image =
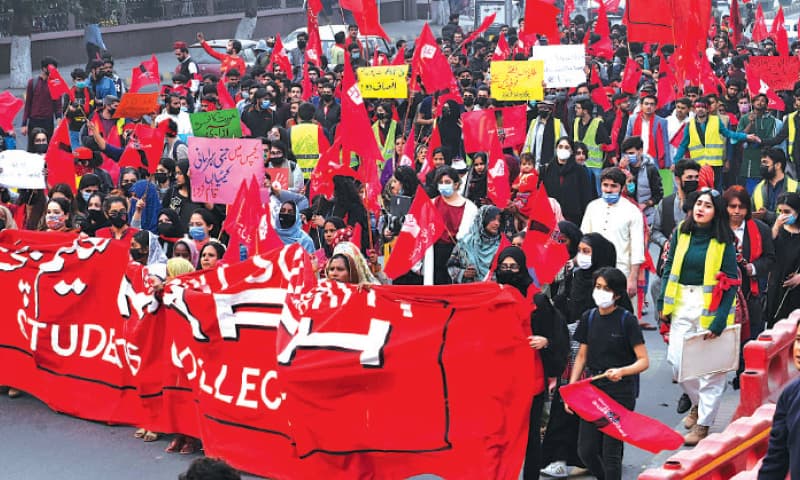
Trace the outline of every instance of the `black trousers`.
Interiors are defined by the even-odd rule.
[[[560,395],[560,390],[556,389],[551,402],[550,413],[546,431],[542,442],[541,455],[541,464],[542,468],[556,461],[564,461],[569,465],[583,467],[577,452],[579,421],[579,417],[565,412],[563,400]]]
[[[449,274],[447,267],[447,264],[455,244],[439,243],[434,244],[434,285],[445,285],[452,284],[452,279]]]
[[[539,480],[541,464],[541,423],[543,408],[547,394],[546,390],[533,398],[529,420],[529,432],[523,471],[523,480]]]

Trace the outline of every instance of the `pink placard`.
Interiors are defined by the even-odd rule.
[[[231,204],[235,201],[237,192],[243,180],[249,181],[251,176],[255,175],[259,185],[263,185],[265,174],[263,146],[260,139],[234,139],[190,137],[188,142],[190,169],[191,197],[193,201],[202,203]]]

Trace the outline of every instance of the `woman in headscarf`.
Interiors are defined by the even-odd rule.
[[[80,225],[80,230],[90,236],[95,236],[96,231],[109,226],[109,220],[105,215],[103,211],[103,203],[106,196],[101,192],[97,192],[90,195],[87,202],[86,213]]]
[[[158,220],[161,209],[161,202],[158,188],[152,183],[147,180],[139,180],[130,188],[131,200],[130,214],[132,219],[131,226],[155,233],[158,231]]]
[[[405,137],[398,136],[394,141],[394,147],[392,157],[388,160],[386,162],[380,176],[381,185],[384,186],[394,174],[399,166],[400,168],[406,141]],[[413,158],[408,160],[413,162]]]
[[[472,155],[473,164],[465,180],[466,189],[464,196],[476,205],[483,205],[487,196],[487,177],[486,173],[487,167],[487,156],[485,152],[477,152]]]
[[[341,232],[346,229],[347,226],[341,218],[335,216],[331,216],[324,221],[323,228],[323,247],[326,257],[329,258],[333,255],[333,249],[336,244],[336,240],[341,237]]]
[[[369,220],[368,213],[358,192],[358,187],[352,178],[338,175],[333,177],[334,189],[334,198],[333,215],[346,220],[347,225],[354,227],[359,223],[361,227],[361,244],[364,251],[372,246],[370,244],[370,230],[371,226]]]
[[[181,238],[175,242],[173,249],[172,256],[174,258],[182,258],[190,262],[194,266],[198,265],[199,259],[199,252],[193,240],[189,238]]]
[[[385,164],[391,164],[397,156],[395,155],[396,145],[396,139],[402,139],[402,132],[398,130],[398,122],[392,119],[392,105],[388,102],[382,102],[375,108],[375,112],[377,119],[372,126],[372,130],[378,146],[382,153],[382,157],[378,162],[378,166],[379,170],[383,170]],[[400,155],[402,155],[402,146]]]
[[[442,107],[441,116],[438,125],[438,129],[441,141],[441,145],[447,147],[452,157],[464,158],[462,134],[462,129],[460,120],[462,107],[454,100],[448,100]]]
[[[299,243],[307,253],[312,254],[316,251],[312,239],[302,230],[300,215],[294,202],[289,201],[282,204],[275,229],[284,245],[290,245],[295,243]]]
[[[451,255],[448,265],[448,271],[454,283],[469,283],[483,280],[491,269],[491,264],[500,243],[500,209],[491,205],[485,205],[479,209],[478,215],[474,219],[472,226],[469,231],[462,239],[458,241]]]
[[[767,324],[770,329],[775,322],[786,317],[797,308],[800,308],[800,291],[797,287],[800,283],[800,224],[796,221],[800,213],[800,196],[796,193],[785,193],[780,196],[777,201],[778,216],[772,229],[775,250],[778,255],[778,259],[772,271],[768,293],[768,311]]]
[[[159,243],[157,236],[146,230],[142,230],[135,233],[132,238],[130,248],[130,253],[133,260],[145,266],[152,266],[156,264],[166,264],[167,258]]]
[[[366,260],[361,254],[359,250],[353,243],[346,241],[341,241],[334,247],[332,255],[328,261],[325,268],[326,275],[328,279],[351,284],[363,285],[381,284],[371,272],[368,264]]]
[[[159,213],[157,229],[160,242],[168,257],[172,257],[172,254],[175,243],[183,237],[187,232],[186,226],[182,225],[178,213],[168,208],[162,208]]]
[[[86,173],[81,178],[78,187],[79,194],[76,198],[77,202],[77,208],[80,213],[85,215],[87,212],[88,201],[92,194],[101,190],[101,179],[93,173]]]
[[[587,204],[594,199],[594,185],[590,184],[588,171],[585,166],[576,163],[573,145],[569,137],[562,137],[556,143],[556,160],[542,166],[540,172],[540,180],[547,192],[548,196],[557,200],[560,205],[564,218],[580,226]]]

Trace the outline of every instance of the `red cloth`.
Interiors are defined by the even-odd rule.
[[[70,101],[74,100],[74,94],[62,77],[59,72],[58,69],[49,64],[48,68],[49,74],[47,82],[49,89],[51,100],[58,100],[62,98],[62,96],[67,95],[70,99]]]
[[[600,38],[596,43],[591,43],[589,34],[586,35],[587,41],[587,55],[591,55],[597,57],[612,60],[614,53],[612,43],[610,37],[610,31],[609,24],[606,12],[606,5],[601,1],[597,10],[597,19],[594,31]]]
[[[351,66],[350,55],[345,53],[344,71],[342,80],[341,113],[341,121],[336,133],[341,137],[342,149],[346,152],[353,152],[358,154],[361,164],[373,163],[383,158],[375,136],[370,133],[372,128],[361,93],[356,81],[354,72]],[[371,134],[365,136],[365,132]]]
[[[557,22],[558,15],[562,12],[550,2],[542,0],[530,0],[525,3],[525,11],[524,16],[525,24],[525,28],[521,35],[533,36],[535,34],[546,35],[549,44],[554,45],[559,44],[560,35]]]
[[[283,243],[273,227],[270,208],[263,205],[260,196],[260,191],[258,183],[254,174],[248,182],[242,181],[233,204],[229,208],[222,228],[229,234],[230,242],[225,254],[225,260],[231,263],[237,263],[240,259],[239,245],[244,245],[247,249],[250,256],[263,254],[274,249],[283,247]]]
[[[770,33],[770,37],[773,38],[776,44],[776,48],[780,56],[789,56],[789,44],[788,35],[785,26],[784,13],[781,5],[780,5],[778,11],[773,21]]]
[[[56,129],[50,142],[45,156],[45,160],[47,168],[47,183],[49,187],[61,183],[68,184],[75,194],[76,193],[75,170],[75,161],[72,153],[71,144],[68,128],[68,121],[62,121]]]
[[[767,83],[763,81],[760,72],[753,68],[746,68],[745,71],[748,87],[751,96],[762,93],[767,95],[768,101],[768,108],[782,111],[785,110],[785,105],[783,101]]]
[[[769,37],[769,33],[766,26],[765,19],[762,7],[760,2],[758,2],[755,17],[755,21],[752,30],[751,36],[752,40],[756,42],[760,42],[764,40]]]
[[[663,143],[663,134],[662,125],[656,121],[655,115],[650,119],[651,124],[647,131],[648,132],[642,132],[642,114],[640,111],[636,116],[632,130],[632,134],[636,136],[642,136],[647,135],[649,139],[647,155],[654,159],[658,162],[659,168],[664,168],[666,156],[665,147]],[[653,138],[652,127],[652,122],[656,122],[656,133],[655,138]]]
[[[310,197],[313,198],[317,195],[323,195],[328,198],[333,197],[333,177],[339,175],[355,178],[359,177],[358,173],[351,169],[349,164],[342,164],[341,157],[341,139],[337,136],[334,140],[334,142],[320,157],[316,166],[312,172],[310,178]]]
[[[628,58],[624,69],[621,87],[622,92],[631,94],[636,93],[638,89],[638,85],[642,75],[642,69],[634,59]]]
[[[746,230],[749,238],[750,248],[750,258],[748,259],[748,263],[752,263],[759,259],[763,253],[763,248],[761,234],[757,224],[752,218],[746,222]],[[750,291],[752,295],[759,295],[759,286],[757,277],[750,277]]]
[[[729,25],[730,39],[733,46],[738,46],[742,39],[742,28],[740,12],[739,11],[738,0],[730,2],[730,10]]]
[[[504,34],[500,34],[494,51],[492,56],[491,61],[503,61],[508,59],[511,54],[511,51]]]
[[[560,242],[558,238],[560,234],[557,226],[557,222],[544,186],[534,186],[526,206],[520,209],[530,219],[522,248],[526,255],[527,266],[534,269],[538,285],[544,285],[552,282],[570,257],[565,244]],[[521,185],[520,192],[529,188]]]
[[[308,40],[305,52],[306,64],[306,69],[308,62],[312,63],[318,67],[321,67],[321,58],[323,54],[322,46],[319,31],[318,17],[313,8],[309,8],[306,12],[307,16],[307,24]],[[307,74],[305,74],[303,80],[305,82],[307,78]],[[304,93],[306,89],[304,86]]]
[[[678,83],[671,65],[662,55],[662,63],[663,67],[659,69],[659,76],[657,84],[657,105],[659,109],[676,100],[678,97],[676,90]]]
[[[137,124],[134,129],[132,140],[128,142],[119,162],[119,167],[131,166],[138,168],[146,168],[151,174],[156,172],[163,151],[165,138],[166,123],[162,122],[156,129],[143,124]],[[142,154],[147,163],[146,165],[142,163]]]
[[[274,70],[274,65],[277,64],[290,80],[293,78],[292,64],[284,47],[281,39],[280,34],[276,34],[275,45],[270,56],[270,70]]]
[[[490,15],[484,18],[484,19],[477,29],[476,29],[462,42],[463,46],[468,44],[476,39],[483,33],[493,24],[497,14],[496,11]]]
[[[717,283],[712,290],[712,299],[709,307],[709,311],[716,311],[718,308],[725,291],[729,290],[732,287],[741,285],[741,281],[737,278],[730,278],[723,272],[718,272],[716,276]]]
[[[410,88],[413,92],[418,88],[416,77],[420,77],[427,93],[432,94],[437,91],[449,89],[455,82],[448,60],[441,51],[430,28],[426,22],[416,42],[411,66],[412,70]]]
[[[444,230],[441,235],[436,240],[440,242],[453,244],[456,243],[455,237],[460,227],[462,221],[464,210],[464,206],[453,206],[444,202],[440,196],[433,198],[433,203],[437,210],[440,214],[445,226]]]
[[[511,197],[509,173],[505,161],[499,138],[495,135],[492,136],[489,153],[490,155],[487,166],[487,196],[493,203],[493,204],[501,209],[505,209],[510,201]]]
[[[426,157],[425,158],[425,162],[421,167],[418,173],[418,177],[421,183],[425,183],[427,174],[434,170],[433,161],[433,151],[437,148],[441,146],[441,140],[438,128],[438,123],[434,123],[431,135],[428,141]]]
[[[7,133],[13,130],[15,118],[24,105],[24,101],[15,97],[10,91],[5,91],[0,94],[0,127]]]
[[[135,93],[140,91],[142,87],[149,85],[160,85],[160,78],[157,58],[153,54],[150,60],[141,62],[141,64],[132,70],[131,85],[130,92]]]
[[[565,28],[569,28],[571,25],[571,19],[570,17],[575,8],[574,0],[565,0],[564,6],[562,14],[562,24]]]

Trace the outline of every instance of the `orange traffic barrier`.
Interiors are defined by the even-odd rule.
[[[766,453],[775,405],[767,404],[757,409],[752,416],[740,418],[729,425],[723,432],[712,434],[702,440],[692,449],[681,450],[667,460],[661,468],[648,469],[639,476],[639,480],[715,480],[728,479],[741,472],[753,469]]]
[[[783,388],[792,380],[800,374],[794,366],[792,355],[792,346],[796,334],[797,322],[800,317],[800,311],[794,311],[789,318],[776,323],[773,328],[765,331],[755,340],[749,341],[744,348],[745,371],[740,375],[740,402],[734,415],[734,419],[751,415],[757,408],[766,403],[775,403]]]

